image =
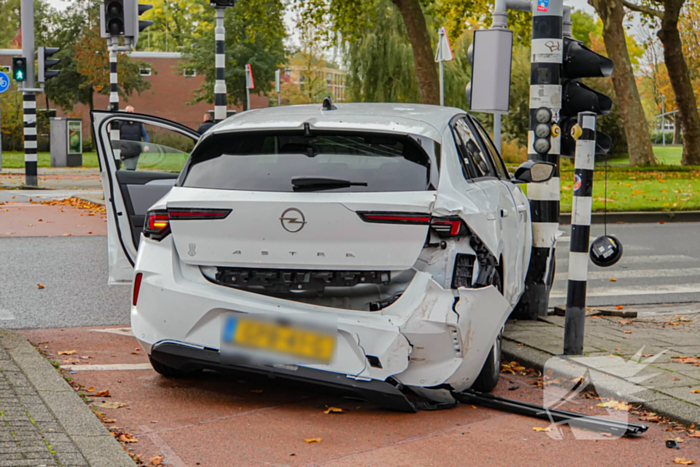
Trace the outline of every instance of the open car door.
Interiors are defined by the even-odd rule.
[[[193,148],[200,136],[196,131],[178,123],[143,114],[100,111],[92,111],[91,115],[107,213],[108,231],[109,284],[131,284],[141,232],[143,228],[145,216],[149,208],[173,187]],[[112,131],[117,139],[111,139]]]

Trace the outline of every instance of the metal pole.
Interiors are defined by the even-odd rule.
[[[578,124],[581,129],[581,133],[576,143],[571,235],[569,259],[569,270],[565,318],[564,347],[564,355],[582,355],[584,340],[589,243],[592,207],[592,193],[595,161],[596,139],[596,114],[592,112],[580,112],[578,118]]]
[[[528,185],[528,197],[530,201],[532,221],[533,245],[529,267],[525,281],[525,290],[516,310],[515,316],[527,319],[535,319],[540,316],[546,316],[549,302],[549,292],[553,275],[556,237],[559,229],[560,191],[559,161],[560,147],[560,135],[552,135],[550,139],[551,147],[547,154],[539,154],[534,149],[534,129],[539,122],[534,118],[538,108],[545,107],[552,113],[551,125],[558,123],[561,106],[561,89],[560,71],[563,55],[563,7],[562,0],[550,0],[548,5],[544,2],[532,2],[532,53],[530,97],[530,123],[528,135],[528,156],[530,160],[551,162],[555,165],[555,174],[549,182]],[[558,56],[554,56],[550,53],[539,54],[537,50],[550,50],[551,45],[557,45],[553,50],[558,50]]]
[[[37,140],[36,117],[36,97],[34,91],[23,90],[23,95],[25,167],[25,186],[38,186],[37,162]],[[22,56],[26,58],[27,67],[26,80],[23,88],[35,89],[34,54],[34,7],[33,0],[21,0],[22,52]]]
[[[666,147],[665,132],[665,96],[662,95],[662,103],[661,101],[662,107],[662,137],[663,145],[664,149]]]
[[[502,137],[501,114],[497,112],[494,116],[494,143],[498,152],[501,153]]]
[[[440,82],[440,105],[444,107],[444,62],[440,60],[439,64]]]
[[[118,78],[118,59],[117,50],[119,38],[108,38],[110,77],[110,94],[109,99],[111,112],[119,112]],[[120,134],[119,125],[115,120],[110,127],[110,140],[113,141],[112,146],[116,166],[119,170],[121,163],[119,144],[115,142],[120,141]]]
[[[214,88],[215,100],[215,121],[218,123],[226,118],[227,98],[227,92],[225,78],[225,34],[224,15],[225,9],[222,7],[216,7],[215,48],[216,46],[215,55],[216,79]]]

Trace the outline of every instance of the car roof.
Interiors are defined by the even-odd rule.
[[[439,142],[445,127],[454,116],[466,112],[457,108],[418,104],[392,103],[338,103],[335,110],[323,110],[322,104],[314,104],[274,107],[245,111],[228,118],[211,129],[211,134],[232,131],[254,131],[284,129],[303,129],[305,122],[312,128],[328,130],[333,129],[406,133],[427,137]]]

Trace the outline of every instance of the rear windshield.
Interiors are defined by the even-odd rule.
[[[418,142],[409,136],[366,134],[316,134],[307,137],[300,133],[272,134],[231,133],[209,136],[196,147],[186,168],[182,186],[189,187],[251,191],[289,192],[296,191],[353,192],[376,192],[421,191],[435,188],[431,182],[431,166],[437,166]]]

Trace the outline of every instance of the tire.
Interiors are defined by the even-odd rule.
[[[472,389],[486,393],[491,392],[496,386],[500,377],[502,348],[502,339],[503,329],[501,329],[498,334],[495,342],[482,368],[480,373],[472,386]],[[491,285],[495,286],[499,292],[503,293],[503,286],[501,277],[498,271],[494,275]]]
[[[477,391],[485,393],[491,392],[496,386],[500,377],[501,359],[502,329],[499,333],[493,346],[480,373],[471,388]]]
[[[153,359],[149,355],[149,360],[154,370],[158,373],[165,377],[170,378],[184,378],[200,372],[202,370],[182,370],[168,366],[157,361]]]

